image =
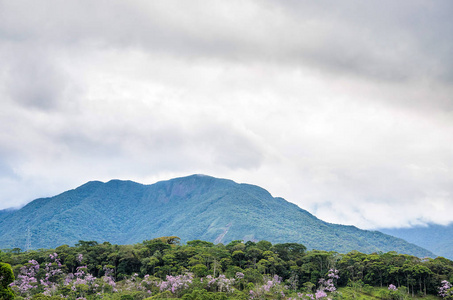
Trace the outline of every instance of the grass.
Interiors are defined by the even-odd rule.
[[[336,297],[336,299],[349,299],[372,300],[389,300],[396,299],[400,300],[413,299],[437,300],[440,298],[433,295],[421,296],[415,295],[415,298],[403,291],[394,292],[392,297],[389,292],[388,288],[383,288],[367,286],[360,287],[362,288],[343,287],[338,289],[339,297]]]

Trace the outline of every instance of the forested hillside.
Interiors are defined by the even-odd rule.
[[[453,259],[453,224],[446,226],[431,224],[425,227],[404,228],[396,229],[383,229],[382,231],[388,234],[398,237],[402,238],[412,243],[416,244],[429,250],[435,253],[440,256],[447,257],[445,258]]]
[[[16,279],[11,287],[16,296],[38,299],[99,299],[154,299],[171,298],[194,299],[315,299],[350,299],[368,295],[370,299],[403,299],[419,296],[438,295],[440,286],[447,287],[453,280],[453,261],[442,258],[420,258],[393,252],[367,254],[355,251],[346,254],[316,250],[307,251],[305,245],[294,243],[273,244],[267,241],[251,242],[233,241],[225,245],[198,240],[191,241],[181,245],[178,236],[156,238],[132,245],[113,245],[107,242],[100,244],[93,241],[81,241],[74,247],[63,245],[56,248],[21,252],[17,249],[0,251],[0,262],[11,265]],[[445,290],[446,295],[453,292]]]
[[[326,223],[295,205],[281,198],[275,198],[268,192],[260,187],[201,175],[195,175],[161,182],[151,185],[144,185],[129,181],[112,180],[106,183],[98,182],[89,182],[75,189],[50,198],[38,199],[18,210],[0,215],[0,248],[17,248],[26,249],[28,244],[32,249],[55,247],[62,244],[74,245],[78,240],[108,241],[117,244],[134,243],[156,237],[173,235],[182,236],[185,241],[200,239],[215,243],[227,243],[233,240],[248,240],[252,241],[267,240],[274,243],[289,242],[303,243],[309,249],[317,249],[329,251],[348,252],[354,250],[366,253],[395,251],[422,257],[435,257],[432,252],[398,238],[375,231],[361,230],[355,227]]]

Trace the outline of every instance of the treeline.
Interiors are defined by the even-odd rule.
[[[107,277],[116,282],[126,281],[135,278],[154,278],[164,281],[171,277],[191,273],[194,278],[220,278],[236,278],[241,277],[239,290],[249,290],[266,283],[267,278],[278,278],[288,291],[314,293],[319,286],[321,277],[327,279],[334,269],[340,278],[335,278],[335,284],[339,286],[359,287],[367,285],[378,287],[394,286],[398,288],[403,287],[411,295],[437,295],[443,281],[453,282],[453,261],[441,257],[435,258],[423,258],[391,252],[366,254],[354,251],[346,254],[315,250],[308,251],[304,245],[293,243],[273,244],[267,241],[251,242],[233,241],[226,245],[197,240],[181,245],[178,237],[172,236],[148,240],[132,245],[113,245],[107,242],[100,244],[94,241],[81,241],[73,247],[65,245],[52,249],[42,249],[23,252],[19,249],[5,249],[0,251],[0,262],[10,264],[17,280],[25,268],[30,268],[34,265],[43,266],[36,273],[37,284],[50,275],[50,268],[58,269],[62,273],[76,274],[82,265],[85,273],[97,278]]]

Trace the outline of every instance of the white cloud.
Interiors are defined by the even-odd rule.
[[[0,58],[7,66],[0,74],[0,127],[0,209],[21,204],[40,196],[50,196],[91,180],[130,179],[145,183],[196,173],[203,173],[258,185],[307,209],[326,221],[357,225],[364,228],[413,225],[430,222],[445,224],[453,220],[446,208],[452,206],[453,158],[451,60],[452,41],[444,38],[452,24],[442,1],[435,5],[427,2],[371,2],[354,6],[329,2],[310,4],[290,1],[270,2],[224,2],[133,1],[129,2],[42,2],[17,1],[0,3]]]

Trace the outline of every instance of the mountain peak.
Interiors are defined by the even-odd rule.
[[[345,253],[354,250],[368,253],[380,251],[395,251],[420,256],[434,256],[429,251],[406,242],[381,233],[362,230],[357,228],[326,223],[295,205],[281,198],[275,198],[266,190],[258,186],[247,184],[240,184],[228,179],[222,179],[200,174],[196,174],[147,185],[116,179],[107,182],[91,181],[77,188],[53,197],[31,202],[26,211],[20,210],[0,216],[0,248],[24,247],[26,240],[24,229],[30,228],[32,246],[36,248],[50,248],[65,244],[73,244],[81,240],[107,241],[119,244],[130,244],[157,237],[177,235],[184,241],[199,239],[214,242],[226,243],[233,240],[267,240],[273,243],[295,242],[304,244],[308,249],[331,250]]]

